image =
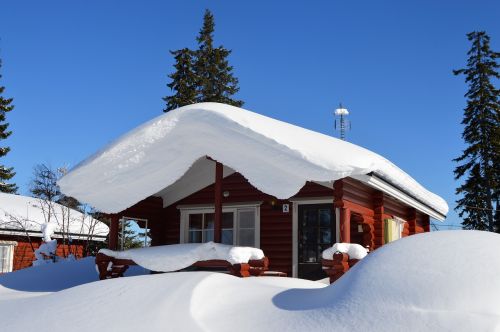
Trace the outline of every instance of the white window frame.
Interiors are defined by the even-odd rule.
[[[148,246],[147,237],[147,231],[149,230],[148,225],[148,219],[138,218],[129,217],[125,216],[122,216],[119,220],[119,230],[121,237],[119,240],[119,245],[118,243],[119,251],[124,251],[124,233],[125,229],[124,227],[126,222],[129,221],[133,221],[137,222],[141,221],[144,222],[146,235],[144,239],[144,243],[143,246],[147,247],[151,246],[150,242]]]
[[[17,246],[17,242],[15,241],[0,241],[0,246],[4,246],[9,248],[7,254],[7,256],[5,260],[6,263],[0,271],[0,274],[5,273],[12,272],[13,270],[14,251],[16,246]],[[0,259],[5,259],[2,257],[0,257]]]
[[[238,245],[239,224],[238,221],[238,211],[241,211],[253,209],[255,216],[255,222],[254,247],[260,248],[260,208],[261,202],[254,203],[223,205],[222,212],[233,212],[233,245]],[[184,205],[176,207],[180,210],[180,239],[179,243],[188,243],[189,239],[189,215],[194,214],[215,213],[214,205],[194,206]]]
[[[298,276],[298,211],[299,205],[331,204],[333,208],[333,198],[298,198],[291,200],[292,206],[292,272],[292,277],[297,278]],[[340,209],[335,207],[335,214],[336,242],[340,242]]]

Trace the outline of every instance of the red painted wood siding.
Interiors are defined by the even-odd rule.
[[[396,216],[410,221],[412,209],[398,201],[389,197],[354,179],[346,178],[335,184],[341,192],[336,192],[332,189],[309,181],[293,198],[330,198],[341,199],[343,206],[351,210],[351,242],[358,243],[373,249],[383,245],[383,220]],[[292,269],[292,208],[289,213],[282,213],[282,204],[292,204],[287,200],[277,200],[273,197],[260,191],[254,187],[239,173],[235,173],[222,180],[222,191],[229,191],[229,196],[223,198],[223,204],[235,203],[261,202],[260,211],[261,247],[270,260],[270,269],[285,272],[291,275]],[[161,208],[161,198],[151,197],[120,213],[123,216],[149,219],[154,245],[180,243],[180,216],[179,205],[214,205],[214,184],[203,189],[165,208]],[[428,217],[416,212],[413,224],[409,222],[404,231],[405,235],[426,231],[429,227]],[[361,228],[362,232],[357,231]]]
[[[35,258],[33,250],[29,242],[26,237],[20,236],[14,236],[0,235],[0,240],[11,241],[16,241],[18,245],[14,247],[13,268],[14,271],[17,270],[32,266],[32,263]],[[74,254],[78,258],[83,257],[83,251],[85,247],[83,243],[76,241],[73,242],[76,244],[72,244],[70,247],[67,245],[58,244],[57,248],[56,255],[62,257],[66,257],[70,253]],[[41,238],[31,238],[34,250],[38,249],[42,242]]]

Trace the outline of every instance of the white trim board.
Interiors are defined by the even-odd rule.
[[[415,208],[417,210],[439,221],[442,221],[446,219],[446,216],[444,216],[428,206],[424,204],[383,180],[376,176],[370,175],[356,175],[351,177],[385,193],[402,202],[405,204]]]
[[[180,211],[180,226],[179,243],[187,243],[188,222],[188,218],[189,214],[196,213],[214,213],[215,209],[213,203],[212,205],[208,204],[209,205],[190,205],[176,206]],[[238,210],[253,209],[255,212],[255,247],[260,249],[260,222],[261,224],[260,215],[260,206],[262,202],[248,202],[250,203],[227,204],[223,205],[223,212],[233,212],[234,216],[235,226],[236,224],[236,218],[238,218]]]

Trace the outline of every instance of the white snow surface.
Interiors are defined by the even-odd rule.
[[[36,321],[37,331],[63,332],[70,326],[73,332],[86,331],[233,331],[236,325],[240,331],[474,331],[498,331],[500,327],[500,284],[497,279],[500,272],[500,234],[475,231],[446,231],[409,236],[381,247],[359,262],[334,284],[327,286],[319,282],[277,277],[237,278],[229,275],[205,272],[179,272],[123,278],[87,283],[96,277],[92,261],[85,260],[62,265],[58,263],[29,269],[0,276],[0,311],[2,315],[2,329],[6,331],[30,331]],[[76,285],[74,281],[81,279],[86,284],[55,292],[39,286],[64,284],[55,290]],[[39,293],[33,293],[33,286]]]
[[[352,243],[335,243],[333,246],[327,249],[322,252],[322,258],[332,260],[334,254],[338,252],[348,254],[350,259],[362,259],[368,254],[368,250],[362,246],[358,244]]]
[[[374,172],[393,184],[404,189],[415,197],[444,215],[448,212],[448,205],[443,199],[427,190],[391,162],[377,154],[354,144],[233,106],[215,103],[201,103],[180,108],[159,116],[129,132],[105,148],[76,166],[58,182],[63,192],[80,200],[89,203],[105,213],[117,213],[147,197],[155,194],[179,180],[198,159],[208,156],[244,175],[253,186],[262,191],[281,199],[289,198],[298,192],[307,181],[327,182],[353,175],[359,175]]]
[[[210,242],[200,244],[196,243],[167,245],[133,249],[122,251],[114,251],[107,249],[100,249],[99,252],[109,256],[121,259],[130,259],[139,265],[149,270],[167,272],[180,270],[186,268],[199,261],[214,260],[226,260],[232,264],[243,263],[248,263],[249,260],[256,260],[264,258],[264,254],[261,249],[250,247],[238,247]]]
[[[62,232],[63,222],[64,218],[64,228],[68,227],[67,222],[68,221],[67,214],[63,217],[63,209],[66,214],[68,209],[57,203],[52,203],[53,210],[50,214],[50,224],[48,210],[41,199],[19,195],[0,193],[0,231],[8,229],[20,231],[24,230],[42,232],[41,236],[46,240],[43,241],[50,241],[55,232]],[[108,226],[101,222],[91,217],[73,209],[69,209],[69,227],[65,232],[84,236],[90,234],[102,236],[106,236],[109,231]],[[35,237],[35,234],[30,235]]]

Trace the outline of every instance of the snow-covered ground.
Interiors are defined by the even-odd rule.
[[[191,272],[145,275],[94,282],[97,278],[91,259],[47,265],[0,276],[0,299],[1,329],[7,331],[121,331],[281,331],[500,331],[500,234],[472,231],[452,231],[421,234],[393,242],[369,254],[333,285],[327,286],[322,283],[288,278],[266,277],[242,279],[219,273]]]

